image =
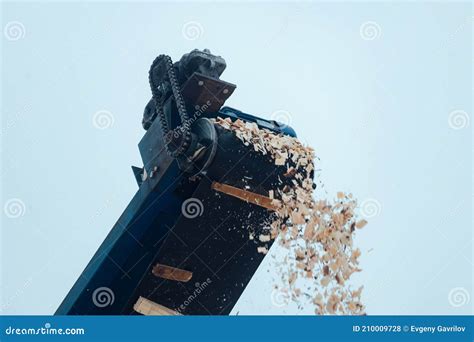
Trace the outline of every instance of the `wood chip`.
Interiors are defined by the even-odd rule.
[[[316,314],[364,314],[364,307],[360,302],[360,294],[362,288],[354,292],[347,282],[353,273],[359,272],[358,261],[360,250],[353,248],[353,237],[357,229],[361,229],[367,224],[367,220],[357,220],[356,210],[357,202],[351,193],[337,192],[335,201],[321,199],[315,200],[313,196],[315,185],[313,178],[317,170],[314,164],[315,157],[313,149],[303,145],[295,138],[258,128],[257,124],[218,118],[216,124],[234,132],[244,145],[262,154],[271,156],[276,166],[286,166],[286,172],[278,175],[281,185],[268,190],[268,198],[275,214],[275,220],[270,223],[270,234],[260,234],[257,243],[266,243],[278,236],[282,247],[288,249],[289,253],[279,265],[283,287],[289,287],[292,299],[298,302],[312,296]],[[269,251],[265,245],[257,247],[258,252],[265,254]],[[295,286],[301,281],[306,282],[306,287]],[[239,193],[240,198],[250,202],[251,200]]]

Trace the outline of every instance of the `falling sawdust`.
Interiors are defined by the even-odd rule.
[[[286,248],[288,253],[282,262],[277,265],[281,278],[281,285],[274,286],[289,296],[301,307],[307,302],[313,303],[316,314],[351,314],[358,315],[365,314],[363,305],[360,300],[363,286],[354,291],[348,283],[352,274],[360,271],[358,259],[361,253],[359,249],[353,248],[353,238],[356,230],[363,228],[368,222],[364,220],[357,220],[354,210],[358,204],[352,195],[339,192],[334,200],[315,200],[312,193],[315,188],[313,180],[315,155],[312,148],[303,146],[298,139],[259,128],[256,124],[235,120],[217,118],[216,124],[234,132],[244,145],[253,147],[255,151],[272,157],[277,166],[286,166],[287,170],[282,176],[281,186],[269,191],[268,196],[278,208],[269,227],[268,234],[255,235],[251,233],[249,238],[259,242],[258,252],[265,254],[269,251],[265,243],[278,237],[280,244]]]

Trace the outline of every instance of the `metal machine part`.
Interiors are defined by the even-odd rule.
[[[263,197],[280,182],[278,175],[287,171],[284,166],[276,166],[270,156],[265,156],[242,144],[233,133],[213,123],[212,118],[221,117],[253,122],[278,134],[296,135],[290,127],[222,106],[236,86],[219,79],[226,65],[222,58],[213,55],[208,51],[193,50],[174,65],[169,57],[162,55],[153,62],[149,75],[153,97],[144,109],[143,126],[147,130],[139,145],[144,167],[132,167],[139,189],[62,303],[55,314],[72,314],[111,315],[124,314],[182,314],[186,315],[229,314],[265,256],[257,252],[257,243],[249,239],[249,232],[257,234],[266,228],[272,216],[271,206],[258,205],[258,201],[248,200],[253,196]],[[114,298],[104,305],[99,297],[104,289]]]

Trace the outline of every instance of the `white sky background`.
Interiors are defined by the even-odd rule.
[[[231,4],[204,3],[186,4],[156,3],[39,3],[2,3],[2,208],[14,197],[24,205],[21,217],[7,210],[2,211],[1,264],[1,309],[4,314],[53,314],[137,189],[130,165],[141,165],[137,144],[144,133],[141,127],[142,111],[150,96],[146,72],[157,54],[166,53],[177,59],[194,48],[209,48],[226,59],[228,66],[222,78],[239,86],[227,104],[267,119],[278,109],[291,112],[291,123],[302,141],[314,147],[320,159],[321,177],[330,198],[338,191],[352,192],[359,200],[376,200],[380,205],[368,226],[358,233],[355,243],[362,251],[361,264],[363,272],[353,277],[354,285],[365,284],[363,298],[369,314],[467,314],[472,312],[472,121],[472,10],[470,4],[426,3],[303,3]],[[293,305],[278,307],[271,302],[272,277],[267,258],[233,311],[240,314],[261,314],[298,313]],[[114,125],[101,131],[93,125],[93,115],[101,109],[112,113]],[[182,32],[188,22],[198,22],[196,40]],[[20,39],[5,28],[13,22],[20,22]],[[366,22],[375,22],[374,37],[360,28]],[[449,121],[452,112],[459,119]]]

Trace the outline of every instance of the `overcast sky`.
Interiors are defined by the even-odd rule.
[[[364,203],[369,225],[358,233],[355,244],[362,249],[362,272],[353,278],[354,285],[365,285],[363,297],[369,314],[469,314],[472,309],[472,198],[471,193],[472,107],[472,11],[469,4],[377,4],[373,3],[229,4],[204,3],[186,4],[119,3],[3,4],[2,23],[2,248],[1,312],[11,314],[53,314],[138,188],[129,165],[141,165],[137,144],[144,133],[141,127],[141,113],[150,96],[146,73],[155,56],[164,52],[175,59],[195,48],[209,48],[226,59],[228,67],[222,78],[238,85],[227,105],[267,118],[285,110],[301,140],[315,148],[327,197],[339,191],[351,192]],[[267,257],[234,310],[241,314],[298,313],[293,305],[273,305],[271,294],[273,274]],[[102,127],[93,117],[98,112],[109,120]]]

